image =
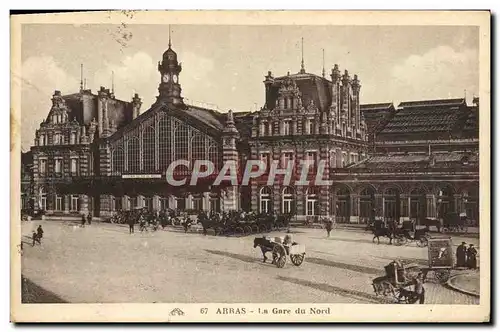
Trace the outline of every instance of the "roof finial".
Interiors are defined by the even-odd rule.
[[[323,62],[322,75],[323,79],[325,76],[325,54],[324,49],[322,49],[323,57]]]
[[[464,90],[464,99],[466,103],[467,101],[467,92],[465,88]]]
[[[112,71],[112,86],[111,91],[114,95],[114,71]]]
[[[169,42],[168,45],[170,49],[171,47],[171,27],[169,24]]]
[[[83,89],[83,62],[81,65],[81,72],[80,87],[80,91],[84,90]]]
[[[300,73],[305,73],[304,62],[304,49],[303,36],[301,39],[301,59],[302,57],[301,64],[301,68]]]
[[[84,89],[88,88],[87,87],[87,80],[85,77],[84,82]]]

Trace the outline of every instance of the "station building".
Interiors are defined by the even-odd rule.
[[[149,109],[141,113],[142,102],[137,93],[130,102],[116,99],[113,92],[103,87],[95,94],[81,86],[79,93],[64,96],[57,90],[52,97],[52,108],[36,132],[34,144],[29,153],[23,155],[23,206],[46,210],[47,214],[61,215],[91,213],[96,217],[109,218],[115,211],[146,207],[154,211],[169,208],[197,211],[204,210],[226,211],[238,209],[266,212],[294,213],[298,219],[319,215],[332,215],[340,222],[363,223],[376,216],[391,219],[438,217],[449,211],[464,213],[478,221],[479,209],[479,151],[478,98],[471,107],[462,99],[450,99],[378,104],[362,104],[360,100],[361,83],[357,76],[334,66],[329,77],[306,72],[303,61],[299,72],[275,77],[270,71],[264,78],[265,99],[261,110],[253,112],[223,112],[186,103],[182,95],[180,79],[182,68],[170,43],[157,67],[160,79],[157,99]],[[226,161],[234,161],[242,172],[246,160],[262,160],[268,166],[274,161],[282,165],[294,162],[293,177],[301,175],[300,159],[313,161],[308,180],[315,176],[319,161],[325,161],[324,175],[331,185],[285,185],[279,180],[267,186],[267,173],[244,186],[225,183],[216,186],[212,183]],[[190,177],[194,160],[210,160],[215,166],[215,173],[194,185],[170,186],[166,180],[168,166],[175,160],[187,159],[192,167],[178,166],[173,177]]]

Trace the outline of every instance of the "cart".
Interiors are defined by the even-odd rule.
[[[372,280],[372,285],[377,296],[390,297],[391,295],[397,303],[414,303],[414,297],[411,288],[414,284],[414,279],[422,270],[417,264],[411,263],[404,264],[400,262],[394,261],[384,267],[387,275],[378,277]]]
[[[288,255],[292,264],[296,266],[300,266],[304,262],[305,258],[305,245],[301,245],[295,242],[290,246],[286,248],[282,243],[281,238],[275,238],[274,244],[272,252],[273,258],[273,263],[279,268],[283,268],[286,264],[287,257]]]
[[[437,238],[432,238],[428,239],[428,267],[422,268],[423,274],[424,283],[429,272],[433,272],[432,273],[435,279],[444,284],[449,278],[454,265],[453,246],[451,237],[439,237]]]

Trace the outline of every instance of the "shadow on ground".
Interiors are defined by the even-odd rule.
[[[329,237],[331,238],[326,237],[312,237],[310,238],[316,239],[327,240],[343,242],[360,243],[365,243],[374,244],[378,244],[370,239],[352,239]],[[388,239],[384,240],[381,237],[380,241],[380,245],[387,244],[389,244],[389,240]]]
[[[359,301],[373,303],[394,303],[392,301],[359,291],[346,289],[334,286],[324,283],[320,283],[312,282],[307,280],[289,277],[279,276],[278,277],[279,280],[288,282],[303,286],[309,287],[323,291],[328,292],[345,297],[351,298]]]
[[[238,254],[233,253],[224,251],[214,250],[208,250],[206,249],[205,251],[211,254],[220,255],[220,256],[224,256],[240,260],[246,262],[253,263],[257,262],[257,259],[254,257]]]
[[[307,257],[306,262],[316,264],[337,268],[341,269],[350,270],[356,272],[367,274],[379,275],[383,271],[380,269],[357,265],[345,263],[337,262],[320,258],[312,257]]]
[[[21,279],[22,297],[21,299],[22,303],[69,303],[64,300],[57,295],[43,288],[32,282],[28,279],[22,276]]]

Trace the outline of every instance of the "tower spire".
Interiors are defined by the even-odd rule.
[[[300,73],[305,73],[304,60],[304,49],[303,36],[301,39],[301,68]]]
[[[322,66],[323,64],[322,72],[322,76],[324,79],[325,75],[325,55],[324,57],[325,53],[323,48],[322,51],[322,56],[323,54],[322,61],[323,61]]]
[[[84,90],[83,89],[83,62],[81,65],[81,72],[80,87],[80,91]]]
[[[171,25],[169,25],[169,38],[168,47],[171,48]]]

